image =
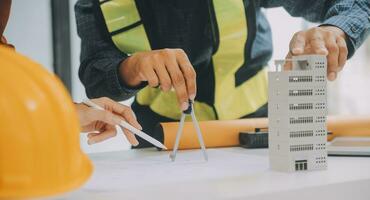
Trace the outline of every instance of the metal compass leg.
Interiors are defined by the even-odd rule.
[[[191,116],[192,118],[193,124],[196,130],[198,138],[203,154],[205,160],[208,161],[208,157],[205,146],[201,131],[197,120],[195,115],[194,112],[191,112]]]
[[[170,157],[172,161],[175,161],[176,155],[178,148],[180,139],[183,131],[182,132],[183,128],[186,114],[182,114],[178,130],[176,135],[175,146],[174,146],[172,154],[170,154]]]
[[[184,123],[186,115],[191,115],[194,127],[196,130],[197,135],[199,142],[200,145],[203,152],[204,159],[207,161],[208,161],[208,157],[205,146],[201,131],[197,120],[195,115],[193,106],[193,102],[189,100],[189,106],[187,110],[183,111],[180,121],[179,127],[176,136],[175,144],[173,150],[173,151],[170,155],[171,160],[174,161],[175,161],[176,155],[178,149],[179,143],[183,130]]]

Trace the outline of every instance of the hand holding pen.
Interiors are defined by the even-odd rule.
[[[109,111],[113,111],[112,121],[117,122],[118,122],[119,127],[124,128],[124,131],[126,131],[132,134],[134,134],[149,142],[155,146],[161,149],[167,149],[167,147],[160,142],[154,138],[143,132],[141,127],[137,122],[135,116],[131,110],[130,108],[130,112],[126,112],[127,117],[128,116],[132,118],[128,119],[125,115],[124,116],[125,112],[120,112],[123,116],[117,115],[119,114],[114,113],[114,109],[110,109]],[[102,111],[107,111],[107,108],[104,108],[90,100],[91,99],[87,99],[83,101],[83,105],[84,104],[94,109]],[[137,123],[136,125],[140,126],[139,128],[135,127],[134,126],[130,124],[130,122],[134,124]],[[134,136],[135,140],[137,139]],[[125,117],[127,118],[123,118],[124,117]]]
[[[137,129],[141,130],[142,128],[139,123],[138,123],[134,114],[130,107],[123,105],[112,100],[108,98],[103,97],[97,99],[89,100],[105,109],[100,110],[92,108],[90,105],[83,103],[76,104],[76,106],[80,121],[81,131],[88,133],[88,144],[93,144],[98,143],[113,137],[117,135],[115,126],[120,124],[121,121],[126,121]],[[133,146],[137,146],[139,143],[132,132],[127,129],[123,129],[123,132],[128,140]]]

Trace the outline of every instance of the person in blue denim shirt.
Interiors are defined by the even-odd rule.
[[[139,52],[131,54],[119,50],[114,44],[105,24],[101,23],[104,19],[99,5],[116,0],[101,1],[93,0],[78,0],[75,6],[78,33],[81,39],[81,63],[79,71],[79,76],[86,89],[87,95],[91,98],[107,96],[117,100],[124,100],[134,96],[147,85],[166,92],[174,88],[180,109],[185,110],[188,106],[188,98],[209,105],[213,108],[214,115],[213,119],[223,119],[215,106],[215,78],[212,57],[218,49],[219,41],[214,8],[215,1],[209,0],[139,0],[135,1],[148,37],[152,50]],[[302,17],[308,21],[321,23],[320,25],[306,30],[297,30],[290,42],[287,57],[304,54],[322,54],[327,56],[328,64],[328,79],[332,81],[336,79],[337,75],[344,67],[347,59],[351,57],[367,37],[370,31],[370,2],[366,0],[244,0],[242,3],[248,26],[248,38],[245,45],[244,56],[245,60],[243,64],[235,74],[235,81],[236,87],[245,83],[261,71],[270,59],[272,54],[272,42],[270,26],[261,8],[283,7],[292,17]],[[145,131],[152,132],[155,125],[159,122],[177,120],[157,112],[151,103],[144,105],[135,100],[132,107]],[[237,118],[256,117],[262,117],[267,115],[267,101],[262,107]]]

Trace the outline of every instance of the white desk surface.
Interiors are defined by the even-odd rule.
[[[267,149],[252,150],[240,148],[223,148],[221,149],[208,149],[209,161],[205,163],[200,150],[182,151],[178,153],[176,162],[171,162],[168,156],[169,152],[160,152],[154,149],[136,150],[90,154],[95,167],[93,176],[83,187],[75,191],[52,199],[106,200],[125,199],[158,199],[162,200],[171,199],[255,199],[281,199],[310,200],[314,199],[357,200],[370,200],[370,158],[362,157],[328,157],[328,170],[322,171],[286,173],[269,170],[268,153]]]

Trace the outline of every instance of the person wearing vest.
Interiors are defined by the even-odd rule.
[[[107,96],[117,100],[124,100],[136,95],[132,108],[145,132],[151,134],[158,122],[178,121],[182,111],[188,108],[188,99],[194,100],[194,106],[199,120],[223,120],[267,116],[267,71],[266,66],[272,54],[272,43],[270,26],[261,9],[282,6],[293,16],[301,17],[314,22],[322,22],[320,26],[297,32],[292,38],[287,56],[306,54],[327,54],[328,64],[328,80],[336,80],[337,73],[342,70],[347,59],[351,57],[369,34],[370,20],[370,3],[366,0],[344,0],[330,1],[322,0],[310,1],[302,0],[294,1],[272,0],[119,0],[79,0],[75,7],[78,33],[81,39],[81,61],[79,76],[86,89],[89,98]],[[151,145],[141,140],[139,147],[146,147]],[[152,135],[158,138],[163,137]]]

